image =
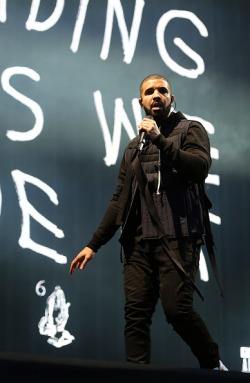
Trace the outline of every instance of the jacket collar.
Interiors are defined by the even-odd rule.
[[[160,128],[161,132],[166,131],[164,132],[168,131],[170,133],[180,120],[184,120],[187,118],[179,111],[177,112],[172,112],[169,117],[165,120],[164,121]],[[133,140],[132,139],[128,145],[128,148],[133,148],[137,147],[138,143],[138,134]]]
[[[161,133],[166,132],[170,133],[178,123],[182,120],[186,120],[186,117],[179,111],[177,112],[172,112],[169,117],[165,120],[163,122],[160,128],[161,132]]]

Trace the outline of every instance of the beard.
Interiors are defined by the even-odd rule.
[[[171,112],[171,101],[169,104],[161,109],[154,111],[150,109],[147,109],[144,105],[144,109],[146,116],[149,115],[153,117],[156,122],[161,122],[169,117],[169,116]]]

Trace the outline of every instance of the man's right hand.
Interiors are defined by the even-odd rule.
[[[70,270],[70,274],[73,274],[76,268],[80,268],[80,270],[83,270],[88,262],[93,258],[95,254],[93,250],[91,248],[87,247],[85,247],[75,258],[72,262],[71,265]]]

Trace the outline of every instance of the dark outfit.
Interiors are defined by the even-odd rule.
[[[126,304],[125,309],[125,336],[127,360],[132,362],[150,363],[150,328],[152,317],[158,298],[160,297],[167,320],[189,346],[203,368],[213,368],[219,365],[218,347],[211,337],[201,318],[193,309],[193,295],[195,288],[195,277],[199,264],[200,247],[203,243],[203,237],[206,233],[204,219],[203,183],[208,173],[211,164],[209,139],[205,130],[200,123],[186,120],[181,112],[170,114],[160,128],[161,132],[153,142],[146,140],[143,148],[138,155],[138,137],[132,140],[125,150],[118,178],[118,185],[101,223],[88,246],[95,252],[111,238],[119,227],[123,228],[120,241],[124,249],[124,280]],[[161,224],[162,236],[154,221],[147,196],[151,197],[158,220]],[[139,164],[145,184],[141,182],[135,163]],[[144,192],[145,185],[147,191],[145,197]]]

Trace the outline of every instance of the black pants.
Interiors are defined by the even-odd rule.
[[[194,289],[190,282],[179,271],[157,241],[149,241],[141,245],[136,245],[133,251],[128,254],[125,250],[124,269],[124,283],[126,303],[125,308],[125,340],[127,361],[138,363],[150,363],[150,327],[158,298],[160,298],[167,321],[172,324],[173,328],[190,347],[193,353],[197,358],[201,368],[213,368],[217,366],[219,361],[218,347],[211,337],[206,326],[201,318],[193,309],[193,299]],[[170,245],[187,273],[194,282],[199,263],[199,255],[202,242],[200,238],[193,237],[176,240],[170,240]]]

